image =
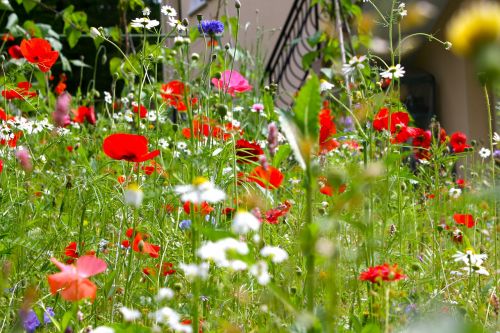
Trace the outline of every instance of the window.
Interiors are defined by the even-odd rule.
[[[190,2],[189,11],[189,15],[191,15],[195,14],[195,12],[204,6],[207,2],[207,0],[191,0]]]

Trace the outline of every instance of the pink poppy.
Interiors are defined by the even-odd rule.
[[[60,291],[62,298],[68,301],[78,301],[86,298],[95,299],[97,288],[95,284],[91,282],[88,278],[103,272],[107,269],[106,262],[91,255],[88,255],[78,258],[75,265],[66,265],[53,258],[50,260],[62,271],[48,276],[48,282],[50,286],[51,293],[55,294]]]
[[[249,83],[241,74],[236,71],[232,71],[226,70],[222,74],[220,79],[212,78],[212,84],[220,90],[222,89],[228,93],[232,96],[235,96],[235,93],[241,93],[252,90],[252,86]]]

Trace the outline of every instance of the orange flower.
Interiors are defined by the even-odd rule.
[[[97,288],[95,284],[91,282],[88,278],[103,272],[108,268],[104,261],[93,256],[82,256],[76,261],[76,265],[66,265],[53,258],[50,260],[62,271],[48,276],[48,281],[52,295],[60,291],[63,299],[70,301],[78,301],[86,298],[95,299]]]
[[[154,258],[158,258],[160,249],[160,246],[156,245],[154,245],[146,241],[148,239],[148,235],[137,232],[135,237],[133,243],[132,247],[133,251],[147,254],[151,257]]]
[[[59,56],[59,52],[52,49],[50,43],[46,40],[38,38],[33,38],[29,40],[23,40],[21,43],[21,52],[28,62],[32,63],[37,65],[39,69],[43,72],[48,72],[57,60]]]
[[[270,166],[266,169],[261,166],[258,166],[252,170],[250,174],[247,178],[247,181],[254,182],[260,186],[264,188],[273,190],[278,188],[281,184],[284,178],[284,176],[277,168]]]

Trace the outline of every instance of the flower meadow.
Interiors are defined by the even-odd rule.
[[[388,56],[381,56],[364,45],[361,31],[349,49],[328,33],[317,35],[324,47],[323,71],[311,72],[290,105],[277,107],[277,96],[288,93],[264,79],[262,57],[238,45],[241,6],[252,6],[251,1],[228,1],[225,18],[210,21],[200,15],[194,23],[182,18],[168,3],[160,8],[166,31],[141,1],[130,1],[130,9],[135,11],[122,29],[140,36],[133,50],[125,50],[112,28],[87,26],[85,13],[69,7],[63,11],[64,35],[71,49],[84,37],[92,40],[96,49],[95,61],[67,59],[59,35],[51,26],[33,21],[20,22],[8,1],[2,1],[3,20],[0,131],[0,331],[11,332],[386,332],[497,332],[499,328],[498,199],[496,184],[499,137],[490,126],[489,141],[479,143],[460,131],[450,132],[434,119],[429,128],[418,128],[400,98],[400,82],[406,73],[401,52],[401,25],[408,13],[404,3],[393,0],[390,12],[384,13],[369,1],[319,1],[326,12],[336,5],[354,20],[362,17],[361,5],[373,6],[390,42]],[[494,110],[489,102],[500,83],[500,48],[500,5],[485,1],[463,9],[448,26],[448,42],[427,36],[435,43],[473,61],[485,93],[491,124]],[[76,70],[93,72],[94,81],[71,92],[66,83]],[[114,75],[105,92],[96,90],[96,72],[109,70]],[[43,4],[24,2],[26,11]],[[169,80],[161,76],[161,68],[167,69]],[[110,60],[106,55],[112,50],[118,54]]]

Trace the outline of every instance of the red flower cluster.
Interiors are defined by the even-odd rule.
[[[460,153],[465,151],[465,150],[470,148],[470,147],[467,143],[467,138],[465,134],[461,132],[456,132],[451,135],[450,140],[450,144],[452,148],[454,153]]]
[[[457,224],[466,226],[467,228],[471,228],[475,226],[475,221],[472,215],[470,214],[454,214],[453,217],[454,220]]]
[[[271,166],[265,168],[261,166],[257,166],[252,170],[247,178],[246,177],[247,181],[256,183],[263,188],[273,190],[279,188],[285,176],[276,168]]]
[[[193,120],[193,133],[195,138],[206,137],[211,137],[217,139],[228,140],[231,136],[231,132],[235,131],[241,133],[240,129],[231,125],[230,123],[225,125],[225,127],[222,127],[215,121],[206,117],[200,117]],[[187,139],[191,139],[191,129],[188,127],[182,129],[183,136]]]
[[[164,100],[174,107],[179,111],[186,111],[187,107],[185,101],[187,93],[185,87],[185,86],[182,82],[174,80],[166,84],[162,85],[161,95]],[[194,105],[197,103],[197,98],[191,98],[191,104]]]
[[[37,93],[33,91],[29,91],[30,88],[31,90],[32,85],[28,82],[20,82],[17,84],[17,88],[13,89],[5,90],[1,93],[4,98],[8,100],[32,98],[37,96]]]
[[[383,281],[388,282],[392,282],[407,278],[405,277],[407,276],[403,274],[401,269],[399,269],[397,263],[392,266],[386,263],[382,265],[370,267],[365,271],[360,274],[359,279],[362,281],[368,281],[372,283],[376,283],[378,284]]]
[[[261,148],[258,144],[254,142],[250,142],[244,139],[241,139],[236,141],[236,154],[238,163],[247,163],[256,162],[259,160],[259,156],[265,154]]]
[[[323,154],[333,150],[339,147],[339,142],[332,137],[336,134],[336,126],[333,120],[334,118],[329,108],[325,108],[320,111],[319,117],[320,128],[319,137],[319,145],[320,153]]]
[[[133,239],[132,246],[132,250],[135,252],[148,254],[151,258],[158,258],[159,256],[160,246],[151,244],[152,243],[147,242],[149,235],[140,232],[134,231],[131,227],[126,231],[126,235],[129,239]],[[130,247],[130,242],[127,238],[126,240],[122,241],[122,246],[127,248]]]
[[[64,250],[65,256],[68,258],[64,261],[68,264],[70,264],[80,257],[80,255],[77,249],[77,243],[75,242],[70,242],[68,246],[66,246]],[[86,255],[89,255],[94,256],[96,252],[94,250],[86,251]],[[82,243],[83,247],[84,243]]]
[[[85,106],[79,106],[77,110],[73,111],[75,115],[73,119],[74,122],[79,123],[84,123],[86,119],[86,121],[91,124],[94,125],[96,124],[96,118],[94,108],[94,106],[87,107]]]
[[[151,152],[148,151],[148,141],[146,137],[140,135],[126,134],[119,133],[117,134],[113,134],[105,138],[103,145],[103,149],[106,155],[115,160],[125,160],[131,162],[143,162],[154,158],[160,154],[159,149]]]
[[[148,112],[147,108],[142,105],[138,106],[136,105],[134,106],[133,107],[133,112],[135,113],[139,113],[139,117],[141,118],[145,118],[146,117]]]
[[[408,113],[399,111],[390,114],[390,132],[392,136],[392,142],[403,143],[417,134],[418,128],[408,127],[409,119]],[[389,130],[389,109],[385,108],[381,108],[373,120],[373,128],[378,131]]]
[[[277,207],[273,209],[269,210],[265,213],[265,219],[267,223],[272,224],[278,224],[278,219],[283,216],[287,215],[292,206],[290,202],[286,200],[285,202],[281,204]]]
[[[46,40],[38,38],[33,38],[29,40],[23,40],[20,46],[21,52],[28,62],[35,64],[43,72],[48,72],[57,60],[59,56],[58,52],[53,50],[49,42]]]

